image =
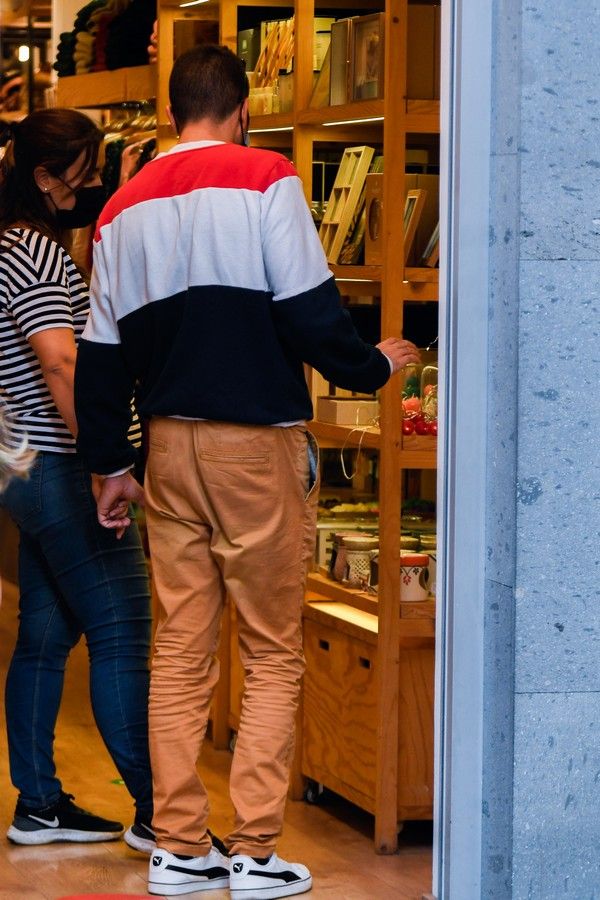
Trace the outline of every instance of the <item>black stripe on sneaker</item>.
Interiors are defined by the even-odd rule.
[[[165,867],[165,871],[172,871],[188,875],[192,875],[198,878],[205,878],[208,880],[225,877],[229,875],[227,868],[219,867],[208,868],[200,870],[171,864],[169,864]]]
[[[287,884],[297,880],[301,880],[299,875],[291,871],[281,872],[266,872],[263,870],[249,870],[247,874],[265,878],[269,878],[274,880],[278,879],[283,881]]]

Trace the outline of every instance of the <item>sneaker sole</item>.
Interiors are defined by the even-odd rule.
[[[309,891],[312,887],[312,875],[308,878],[288,884],[281,884],[270,887],[265,887],[255,888],[251,887],[245,888],[235,886],[230,882],[230,894],[231,900],[268,900],[296,895]]]
[[[183,883],[163,883],[148,881],[148,893],[164,896],[172,896],[198,892],[227,889],[229,886],[229,878],[220,878],[209,882],[195,881]]]
[[[156,842],[149,838],[145,839],[138,836],[133,833],[130,827],[123,836],[124,841],[132,848],[140,852],[150,855],[156,848]]]
[[[57,828],[52,830],[44,828],[33,831],[23,831],[11,825],[7,832],[7,838],[14,843],[22,845],[38,845],[56,842],[75,842],[86,843],[119,840],[123,832],[91,832]]]

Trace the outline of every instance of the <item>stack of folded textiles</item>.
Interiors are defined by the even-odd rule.
[[[77,13],[73,31],[61,33],[56,60],[54,67],[60,77],[69,75],[148,64],[148,47],[156,15],[156,0],[92,0]]]

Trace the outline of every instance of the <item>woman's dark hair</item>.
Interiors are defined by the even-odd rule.
[[[169,82],[169,95],[172,113],[179,131],[189,122],[209,118],[218,123],[227,119],[249,94],[249,85],[244,62],[227,47],[219,45],[204,44],[193,48],[180,55],[174,63]]]
[[[35,111],[11,127],[12,136],[0,165],[0,235],[14,225],[27,225],[62,243],[61,234],[34,177],[35,168],[44,167],[51,175],[60,176],[83,154],[83,163],[76,181],[85,182],[96,169],[99,149],[103,134],[89,118],[76,110],[55,108]]]

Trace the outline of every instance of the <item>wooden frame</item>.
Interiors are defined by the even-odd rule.
[[[350,230],[354,228],[361,201],[364,200],[364,183],[375,151],[372,147],[362,146],[363,147],[345,148],[338,172],[320,228],[319,233],[329,263],[336,263]]]
[[[408,190],[406,197],[403,220],[404,226],[404,262],[406,263],[410,254],[414,240],[418,223],[425,201],[426,195],[426,191],[422,189]]]
[[[350,100],[369,100],[382,98],[384,90],[384,52],[385,18],[384,13],[376,13],[371,15],[359,17],[354,20],[352,26],[352,48],[351,91]]]
[[[422,258],[422,264],[426,267],[437,267],[439,260],[439,221],[438,221],[424,251]]]

